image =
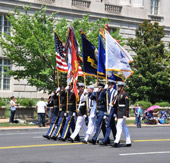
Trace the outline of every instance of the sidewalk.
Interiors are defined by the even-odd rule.
[[[14,126],[0,127],[0,131],[5,131],[9,130],[7,131],[12,130],[10,131],[15,130],[22,130],[37,129],[39,130],[47,128],[48,130],[49,126],[50,125],[46,125],[46,127],[39,127],[38,125],[34,126],[36,125],[32,126]],[[170,127],[170,124],[153,125],[147,124],[142,124],[142,127]],[[0,119],[0,123],[10,122],[9,121],[9,119]],[[132,127],[136,128],[136,125],[134,124],[127,124],[127,126],[131,128]],[[126,119],[128,120],[135,120],[135,117],[130,117],[128,118]]]

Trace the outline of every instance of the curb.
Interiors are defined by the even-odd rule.
[[[23,130],[21,131],[34,130],[38,130],[49,129],[49,126],[45,127],[24,127],[20,128],[22,127],[18,127],[12,128],[13,127],[0,128],[0,131],[19,131]],[[170,127],[170,123],[169,125],[146,125],[142,126],[142,128],[146,128],[161,127]],[[127,125],[128,128],[137,128],[136,125]]]

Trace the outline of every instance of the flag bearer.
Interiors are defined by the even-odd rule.
[[[101,130],[101,128],[104,136],[105,136],[106,129],[105,124],[104,116],[105,116],[107,112],[106,107],[106,89],[104,89],[104,84],[100,83],[99,82],[98,89],[99,87],[98,100],[97,104],[96,117],[96,131],[93,137],[92,136],[92,140],[88,141],[94,145],[96,144],[98,136],[99,136]]]
[[[65,91],[69,90],[68,97],[68,113],[67,111],[68,115],[64,126],[60,140],[65,141],[68,136],[70,133],[70,129],[71,127],[73,133],[75,128],[75,123],[74,118],[76,115],[76,99],[75,95],[73,91],[73,86],[71,83],[71,85],[66,87],[65,89],[67,90]]]
[[[89,86],[88,87],[88,111],[90,114],[88,117],[88,128],[86,132],[86,135],[83,141],[82,142],[86,144],[87,144],[87,140],[88,141],[91,134],[94,133],[95,133],[96,125],[95,126],[96,118],[96,92],[92,92],[94,91],[94,87],[91,85]]]
[[[54,108],[52,110],[53,116],[50,127],[47,133],[45,133],[47,134],[42,136],[45,138],[50,139],[51,136],[57,124],[58,118],[59,104],[58,96],[57,93],[59,92],[60,88],[57,88],[57,90],[55,90],[55,92],[53,96],[52,97],[51,101],[50,106]]]
[[[84,135],[86,136],[87,126],[86,128],[85,119],[85,115],[87,114],[86,109],[86,98],[87,90],[83,89],[86,87],[84,87],[84,83],[79,83],[79,100],[80,98],[78,108],[76,111],[77,111],[77,117],[76,126],[74,131],[71,135],[69,141],[73,142],[80,131],[81,127],[82,127],[84,131]]]
[[[117,128],[116,139],[115,139],[113,147],[118,147],[119,145],[120,140],[122,131],[123,130],[126,140],[126,145],[124,146],[129,147],[131,146],[131,141],[129,132],[125,122],[127,117],[129,117],[129,98],[127,94],[123,89],[124,89],[125,84],[124,82],[120,82],[119,84],[118,82],[118,99],[117,116],[118,120],[117,121]]]
[[[67,93],[66,93],[64,88],[62,85],[61,90],[59,93],[60,93],[60,102],[59,115],[58,113],[59,118],[57,123],[57,127],[52,138],[54,140],[56,140],[59,134],[60,132],[61,134],[62,129],[63,129],[66,117],[64,115],[66,112],[66,107]]]
[[[108,108],[108,120],[106,126],[106,133],[104,139],[100,145],[108,145],[106,144],[110,142],[109,136],[112,129],[113,137],[115,140],[116,132],[115,120],[116,114],[116,106],[117,94],[117,90],[113,87],[115,87],[116,82],[112,80],[109,80],[108,83],[109,87],[108,94],[108,101],[109,105]]]

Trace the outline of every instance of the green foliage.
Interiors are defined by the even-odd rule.
[[[153,105],[158,105],[162,107],[170,107],[170,103],[166,102],[158,102]]]
[[[24,98],[26,99],[22,99],[20,103],[21,106],[25,106],[28,107],[36,105],[35,104],[33,100],[32,99],[28,99]]]
[[[14,13],[9,12],[9,16],[7,18],[10,23],[12,27],[11,31],[11,35],[7,35],[3,34],[0,38],[0,45],[3,50],[3,54],[10,59],[12,64],[19,68],[16,70],[9,70],[8,73],[16,79],[27,79],[29,85],[35,86],[40,90],[48,91],[50,94],[57,85],[57,80],[56,63],[55,54],[54,35],[53,30],[55,26],[56,33],[60,36],[61,40],[65,42],[67,37],[68,29],[71,24],[74,28],[75,34],[81,50],[81,41],[80,30],[83,29],[89,39],[94,45],[97,49],[98,45],[98,35],[99,27],[104,27],[105,23],[109,23],[107,19],[103,18],[100,20],[90,20],[89,15],[83,16],[85,17],[78,19],[74,19],[72,23],[65,18],[58,17],[56,20],[57,14],[47,14],[45,6],[42,6],[40,10],[35,11],[31,16],[29,13],[31,9],[27,6],[23,8],[25,12],[21,12],[17,8]],[[61,85],[66,84],[66,74],[62,73],[59,73]],[[117,39],[122,40],[121,36],[119,36],[119,29],[114,33],[110,33]],[[95,82],[95,78],[89,77],[87,79],[87,84],[90,82]],[[83,80],[81,77],[78,79]]]
[[[170,65],[169,59],[170,55],[166,51],[164,47],[164,43],[160,40],[164,37],[164,26],[159,26],[158,22],[153,24],[146,20],[141,24],[140,24],[136,31],[136,38],[132,39],[134,38],[129,39],[128,44],[135,53],[137,54],[134,58],[134,63],[131,65],[135,73],[133,74],[131,78],[127,80],[128,86],[127,91],[131,94],[131,98],[133,102],[137,100],[145,100],[149,101],[153,103],[161,101],[169,101],[170,93],[170,68],[169,63]]]
[[[152,103],[148,101],[136,101],[135,105],[138,104],[140,105],[138,106],[143,106],[144,109],[146,109],[150,107],[151,105],[152,107]]]
[[[19,68],[16,70],[9,70],[9,74],[16,79],[27,79],[30,85],[35,86],[41,90],[47,90],[52,91],[55,86],[57,82],[56,75],[55,47],[54,46],[54,36],[53,32],[54,24],[54,15],[46,15],[46,9],[43,5],[40,10],[36,11],[33,15],[28,15],[29,7],[24,7],[24,13],[21,13],[20,10],[16,9],[14,14],[10,12],[7,18],[11,24],[12,28],[11,31],[11,35],[5,35],[5,37],[1,36],[0,41],[0,46],[2,47],[4,55],[8,56],[8,57],[14,65]]]
[[[0,98],[0,106],[5,106],[6,104],[4,99],[2,98]]]

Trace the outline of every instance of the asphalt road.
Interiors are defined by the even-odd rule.
[[[124,147],[122,146],[116,149],[109,146],[102,147],[98,145],[85,144],[77,143],[61,142],[50,140],[46,140],[41,136],[48,130],[43,128],[38,129],[16,130],[0,131],[0,163],[112,163],[110,162],[117,163],[170,163],[170,127],[144,127],[140,129],[139,128],[131,127],[129,129],[132,141],[132,147]],[[122,141],[124,138],[122,136]],[[102,138],[102,135],[99,136]]]

